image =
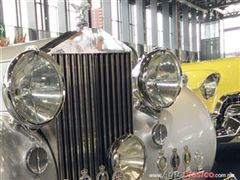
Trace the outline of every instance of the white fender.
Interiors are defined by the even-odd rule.
[[[167,137],[165,142],[163,146],[164,155],[167,159],[167,167],[166,172],[173,172],[173,168],[171,167],[170,160],[173,153],[173,148],[177,148],[177,152],[180,158],[180,165],[177,172],[184,172],[186,167],[183,161],[184,150],[184,146],[187,145],[191,154],[191,160],[190,167],[192,172],[197,171],[197,167],[196,162],[194,158],[195,153],[198,152],[202,153],[203,157],[203,167],[204,171],[210,171],[213,165],[215,157],[216,149],[216,136],[215,129],[212,122],[209,114],[207,110],[195,94],[185,87],[184,87],[181,92],[175,103],[170,107],[162,110],[158,115],[160,123],[164,124],[167,129]],[[152,129],[158,120],[137,110],[134,110],[134,134],[141,138],[145,145],[147,157],[146,158],[146,169],[142,180],[155,179],[160,179],[156,177],[154,179],[151,174],[159,174],[159,171],[157,167],[157,161],[159,154],[160,147],[155,144],[152,139]]]

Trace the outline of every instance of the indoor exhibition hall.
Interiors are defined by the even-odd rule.
[[[0,0],[0,180],[168,180],[201,179],[240,180],[240,10],[240,0]]]

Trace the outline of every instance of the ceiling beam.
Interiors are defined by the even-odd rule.
[[[219,8],[215,8],[212,10],[214,10],[223,15],[227,14],[228,13],[223,10]]]
[[[238,1],[234,1],[230,0],[229,2],[225,0],[223,2],[222,0],[219,4],[215,4],[210,7],[208,7],[208,10],[216,8],[220,8],[225,7],[230,5],[239,4],[240,2]]]
[[[202,8],[201,7],[194,4],[186,0],[180,0],[178,1],[182,4],[184,4],[199,11],[202,11],[203,13],[207,13],[208,11]]]
[[[235,17],[239,17],[240,15],[240,11],[236,11],[238,12],[228,13],[222,16],[222,19]]]

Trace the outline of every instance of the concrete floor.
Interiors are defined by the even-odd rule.
[[[240,179],[240,144],[238,143],[230,145],[224,145],[218,146],[218,152],[217,150],[216,160],[213,168],[212,171],[216,173],[225,173],[227,174],[231,172],[232,173],[234,173],[237,179]]]

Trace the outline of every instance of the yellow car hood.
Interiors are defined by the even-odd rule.
[[[215,73],[219,73],[221,77],[220,76],[220,81],[226,80],[228,79],[229,80],[226,85],[231,82],[232,82],[233,80],[240,89],[240,56],[236,58],[221,59],[202,62],[192,63],[186,64],[182,64],[182,67],[183,73],[187,75],[189,79],[188,84],[188,85],[191,89],[195,89],[200,87],[203,82],[210,74]]]
[[[195,92],[208,108],[211,114],[212,113],[213,113],[217,103],[220,98],[227,95],[235,94],[240,92],[240,57],[236,58],[221,59],[215,60],[186,64],[182,64],[182,68],[184,75],[185,73],[188,77],[188,82],[187,86]],[[220,79],[214,96],[206,100],[202,95],[200,89],[200,88],[202,84],[208,76],[212,74],[213,73],[219,73],[220,75]]]

